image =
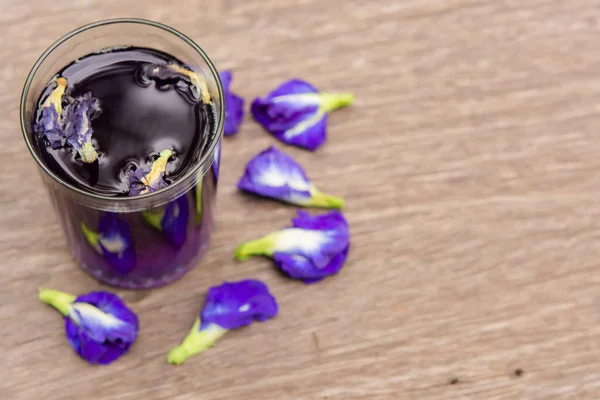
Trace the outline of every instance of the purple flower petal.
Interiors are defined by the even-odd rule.
[[[204,329],[208,326],[215,324],[225,329],[231,330],[250,324],[254,321],[263,321],[275,317],[278,312],[278,307],[275,299],[270,293],[267,286],[263,283],[257,280],[245,280],[237,282],[226,282],[219,286],[211,287],[208,292],[206,302],[200,317],[201,323],[200,330]]]
[[[244,116],[244,99],[231,91],[230,87],[232,79],[232,71],[227,70],[220,73],[220,76],[224,91],[225,109],[225,114],[224,135],[227,136],[234,135],[238,130]]]
[[[127,352],[137,338],[139,327],[138,317],[122,301],[119,297],[111,293],[102,291],[90,293],[76,297],[64,292],[48,289],[40,289],[40,300],[53,306],[65,316],[65,331],[68,342],[75,352],[91,364],[108,364]]]
[[[349,94],[333,94],[319,93],[317,89],[305,81],[294,79],[284,83],[264,98],[257,98],[252,102],[251,111],[255,120],[278,139],[287,144],[293,145],[314,151],[326,141],[326,129],[327,113],[353,102],[353,96]]]
[[[267,98],[271,99],[283,96],[303,94],[319,93],[318,89],[309,83],[305,81],[297,79],[292,79],[285,82],[271,92],[267,97]]]
[[[340,208],[343,204],[343,199],[320,192],[309,180],[304,170],[293,158],[272,146],[257,155],[248,162],[244,174],[237,184],[239,189],[258,195],[301,206],[332,208]]]
[[[301,202],[310,198],[310,188],[311,184],[302,167],[292,158],[273,146],[272,146],[258,154],[247,163],[244,175],[242,176],[237,185],[239,189],[262,196],[271,198],[287,202]]]
[[[204,307],[187,336],[180,345],[171,349],[166,360],[172,364],[183,364],[189,357],[200,353],[212,346],[225,334],[230,330],[251,324],[254,321],[265,321],[276,316],[278,312],[278,305],[265,284],[257,280],[246,280],[237,282],[226,282],[220,285],[209,289]]]
[[[133,171],[129,175],[129,196],[134,196],[151,192],[156,191],[165,187],[168,185],[164,178],[167,163],[173,155],[173,151],[169,149],[162,150],[157,158],[153,163],[150,169],[140,167]]]
[[[39,121],[35,126],[35,130],[39,137],[46,137],[52,148],[56,149],[62,147],[65,141],[65,138],[59,115],[53,105],[42,109]]]
[[[90,163],[95,161],[98,157],[97,153],[92,144],[92,133],[91,122],[101,111],[99,101],[89,92],[76,99],[74,103],[65,108],[65,128],[64,130],[67,142],[73,149],[77,150],[81,157],[83,162]]]
[[[244,260],[253,255],[261,255],[272,257],[277,267],[292,278],[302,280],[306,283],[312,283],[339,272],[346,259],[350,243],[348,224],[340,212],[334,211],[324,214],[312,216],[305,212],[299,210],[298,217],[293,219],[293,226],[258,239],[241,244],[236,251],[236,258]]]
[[[127,222],[118,217],[117,213],[107,212],[100,217],[97,233],[90,229],[82,222],[81,227],[84,235],[89,244],[96,249],[115,270],[117,272],[124,275],[131,271],[136,266],[136,255],[130,230]]]
[[[297,213],[298,216],[292,219],[293,227],[310,230],[334,230],[347,235],[348,231],[348,225],[342,213],[338,211],[333,211],[325,214],[311,215],[307,212],[300,210]]]
[[[62,147],[65,142],[65,133],[62,124],[62,115],[63,111],[62,104],[63,97],[67,87],[67,80],[61,77],[56,80],[56,86],[41,106],[39,111],[38,120],[34,126],[34,130],[40,138],[46,137],[52,148],[56,149]]]
[[[231,83],[233,79],[232,76],[232,71],[230,70],[224,70],[219,73],[219,75],[222,85],[224,92],[228,92],[230,89]]]
[[[161,220],[162,230],[167,239],[177,247],[181,247],[185,242],[187,234],[187,228],[189,216],[189,204],[188,199],[184,194],[167,205],[165,209],[164,215]]]
[[[274,253],[273,257],[276,267],[292,278],[301,280],[308,284],[319,282],[328,276],[336,274],[343,266],[349,250],[348,246],[329,260],[323,268],[318,268],[312,263],[310,259],[300,255],[291,255],[284,253]]]
[[[79,297],[72,303],[70,315],[65,318],[65,331],[70,345],[81,357],[94,364],[108,364],[127,352],[136,339],[139,328],[138,317],[116,295],[106,292],[93,292]]]
[[[129,178],[129,196],[133,196],[140,195],[144,191],[148,189],[146,185],[143,180],[150,171],[150,169],[146,169],[140,167],[130,173]],[[158,185],[161,185],[160,180]],[[166,182],[163,183],[166,185]]]
[[[100,310],[115,317],[128,324],[135,329],[126,334],[130,336],[132,341],[134,340],[139,324],[137,315],[130,309],[127,306],[120,297],[112,293],[104,291],[97,291],[81,295],[76,298],[75,303],[87,303],[96,307]]]
[[[128,224],[114,213],[107,212],[100,218],[98,227],[99,233],[99,244],[105,258],[119,273],[126,274],[134,268],[136,263],[136,255],[130,230]]]

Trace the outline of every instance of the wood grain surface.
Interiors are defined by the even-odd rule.
[[[600,6],[593,0],[421,0],[181,1],[80,0],[72,1],[0,0],[0,109],[0,254],[0,398],[14,400],[178,400],[297,399],[301,400],[508,399],[600,399],[600,114]],[[129,354],[110,366],[93,367],[80,360],[67,345],[59,315],[36,300],[38,285],[79,293],[103,287],[77,268],[66,249],[64,238],[18,126],[18,102],[22,85],[35,59],[58,37],[79,25],[106,17],[143,17],[166,23],[194,38],[220,69],[234,69],[233,89],[249,102],[291,77],[306,78],[322,90],[355,92],[357,103],[330,116],[328,143],[315,153],[286,147],[305,167],[317,186],[347,199],[345,213],[351,225],[352,250],[340,275],[310,286],[281,277],[264,258],[238,263],[231,257],[236,244],[285,226],[296,208],[239,194],[234,186],[249,158],[275,141],[247,116],[239,134],[224,143],[214,240],[203,261],[182,280],[161,289],[144,292],[118,291],[139,314],[143,332]],[[230,333],[213,348],[177,367],[166,364],[166,353],[185,336],[201,306],[208,286],[251,276],[268,282],[280,303],[280,317]]]

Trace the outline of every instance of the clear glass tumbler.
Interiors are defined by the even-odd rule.
[[[82,268],[98,280],[114,286],[132,289],[143,289],[165,285],[181,277],[197,263],[207,248],[213,224],[224,115],[223,92],[218,72],[202,49],[186,36],[167,26],[151,21],[136,19],[114,19],[89,24],[65,35],[46,50],[34,65],[25,83],[20,104],[20,120],[25,141],[41,172],[42,178],[60,220],[72,255]],[[133,46],[153,49],[168,53],[205,78],[213,101],[216,114],[215,128],[196,163],[191,166],[187,174],[167,187],[157,191],[133,197],[110,197],[87,192],[63,180],[46,166],[35,149],[33,124],[37,101],[48,82],[59,70],[73,61],[91,53],[121,46]],[[181,227],[176,238],[170,236],[167,228],[161,225],[161,217],[167,214]]]

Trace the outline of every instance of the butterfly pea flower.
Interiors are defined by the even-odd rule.
[[[344,203],[342,198],[323,193],[311,183],[304,170],[293,158],[272,146],[261,152],[248,162],[243,175],[237,185],[239,189],[255,194],[292,204],[307,207],[330,208],[341,209]]]
[[[129,181],[130,185],[129,196],[133,196],[152,192],[168,186],[167,182],[163,179],[165,174],[166,166],[169,160],[173,155],[173,151],[169,149],[165,149],[160,152],[158,158],[153,163],[150,170],[143,168],[138,168],[129,175]]]
[[[136,255],[129,227],[127,222],[118,217],[116,213],[107,212],[100,217],[98,225],[98,231],[94,231],[89,228],[82,222],[81,227],[84,236],[90,245],[118,272],[124,275],[131,271],[135,267],[136,261]]]
[[[230,88],[232,80],[232,73],[229,69],[220,73],[220,77],[224,91],[225,109],[225,114],[224,135],[227,136],[234,135],[238,130],[244,115],[244,99],[231,91]]]
[[[189,205],[187,196],[183,195],[178,198],[170,202],[165,206],[155,209],[142,211],[142,216],[147,223],[154,228],[163,233],[166,238],[177,247],[181,247],[185,242],[187,234],[187,227],[189,216]]]
[[[65,121],[66,119],[65,131],[66,141],[71,147],[77,151],[84,163],[91,163],[97,160],[98,154],[94,148],[92,142],[92,135],[91,120],[101,112],[100,108],[99,101],[89,92],[76,99],[74,103],[68,106],[65,110]]]
[[[282,84],[267,96],[262,98],[256,98],[251,105],[251,111],[254,119],[279,140],[285,143],[314,151],[326,141],[326,125],[328,113],[338,108],[352,104],[355,97],[349,93],[326,93],[320,92],[314,87],[305,81],[294,79]]]
[[[191,83],[198,95],[204,103],[208,104],[211,102],[211,98],[206,81],[201,75],[184,67],[174,64],[164,64],[162,65],[155,65],[148,70],[147,75],[148,77],[162,80],[167,80],[179,78],[183,79]]]
[[[119,297],[111,293],[102,291],[88,293],[77,297],[67,293],[51,289],[40,288],[39,293],[39,300],[52,306],[64,316],[65,324],[65,331],[69,344],[80,357],[92,364],[110,364],[128,351],[138,336],[139,324],[137,315],[127,307]]]
[[[62,117],[63,111],[62,102],[67,86],[67,79],[60,77],[56,81],[56,87],[49,95],[40,108],[38,121],[35,126],[35,130],[40,137],[46,137],[52,148],[59,148],[64,145],[65,137],[62,124]]]
[[[254,321],[265,321],[275,317],[278,312],[278,306],[276,300],[263,282],[251,279],[235,282],[227,282],[209,289],[204,307],[189,333],[180,345],[172,349],[168,355],[168,362],[172,364],[181,364],[190,357],[202,352],[211,346],[228,331],[249,325]]]
[[[328,276],[338,273],[346,259],[350,243],[349,230],[347,222],[340,211],[334,211],[324,214],[312,216],[303,211],[298,211],[298,216],[292,220],[292,226],[257,239],[243,243],[236,249],[235,256],[238,260],[246,260],[252,256],[259,255],[272,258],[277,268],[292,278],[304,281],[306,284],[317,282]]]

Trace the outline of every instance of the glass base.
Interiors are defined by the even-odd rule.
[[[188,272],[195,267],[202,257],[208,246],[207,242],[199,251],[196,257],[186,266],[178,266],[170,272],[163,275],[157,278],[149,278],[149,277],[133,280],[126,277],[121,278],[117,277],[113,274],[108,275],[100,269],[92,267],[82,262],[80,265],[83,270],[97,280],[111,286],[124,289],[139,290],[158,288],[174,282],[180,279]]]
[[[147,278],[142,281],[134,281],[119,279],[113,276],[108,276],[104,275],[102,270],[94,268],[92,268],[85,264],[81,264],[81,268],[86,272],[99,281],[100,281],[111,286],[126,289],[150,289],[164,286],[181,278],[194,267],[191,265],[186,267],[182,266],[175,268],[173,272],[165,275],[157,279]]]

